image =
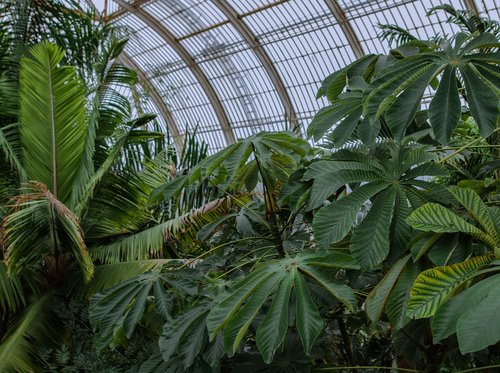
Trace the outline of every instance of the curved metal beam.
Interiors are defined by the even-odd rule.
[[[168,126],[178,153],[181,154],[183,150],[183,138],[179,130],[171,111],[165,103],[158,91],[150,81],[145,73],[130,56],[123,52],[120,56],[121,63],[131,68],[136,71],[139,83],[150,95],[152,100]]]
[[[235,137],[230,125],[227,115],[215,90],[205,74],[197,64],[187,50],[176,40],[175,36],[150,14],[141,8],[135,8],[130,4],[122,0],[115,0],[113,1],[140,19],[157,33],[174,49],[194,75],[204,90],[214,110],[219,121],[227,144],[231,144],[235,142]]]
[[[360,58],[364,56],[364,51],[360,42],[355,32],[345,14],[342,8],[337,0],[325,0],[326,5],[330,10],[334,16],[346,37],[352,48],[356,58]]]
[[[286,115],[292,127],[300,133],[300,129],[298,127],[297,115],[292,103],[291,99],[279,74],[268,54],[263,48],[261,44],[257,41],[256,37],[246,23],[241,18],[234,7],[233,7],[225,0],[212,0],[212,2],[228,19],[250,46],[260,61],[264,69],[268,75],[278,94],[285,110]]]
[[[479,11],[477,6],[474,0],[463,0],[465,6],[468,10],[472,12],[476,15],[479,15]]]

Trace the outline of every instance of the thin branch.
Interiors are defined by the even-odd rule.
[[[418,373],[422,373],[422,371],[421,370],[417,370],[405,368],[392,367],[380,366],[337,366],[339,367],[320,368],[315,371],[336,371],[350,369],[370,369],[385,370],[403,372]],[[459,373],[463,373],[461,372],[456,372]]]
[[[464,150],[465,150],[479,142],[483,140],[483,138],[482,137],[478,137],[478,138],[459,148],[455,151],[449,155],[442,159],[437,162],[439,164],[446,162],[449,159],[460,153]],[[498,128],[494,130],[492,134],[493,134],[500,130],[500,128]]]
[[[492,368],[500,368],[500,364],[495,364],[497,365],[492,365],[480,367],[463,370],[458,371],[455,373],[461,373],[476,372],[479,370],[484,370]]]

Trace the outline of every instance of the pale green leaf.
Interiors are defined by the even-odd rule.
[[[407,315],[416,318],[423,318],[433,316],[441,305],[445,302],[448,296],[459,286],[474,276],[478,268],[486,265],[492,261],[493,257],[489,255],[483,256],[475,257],[467,261],[455,264],[456,265],[438,267],[424,271],[417,278],[414,283],[410,293],[410,300],[408,306]]]

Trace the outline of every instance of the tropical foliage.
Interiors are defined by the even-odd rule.
[[[380,36],[395,45],[388,55],[368,55],[325,78],[317,94],[330,104],[318,112],[308,128],[311,143],[291,132],[257,133],[207,157],[207,145],[196,141],[195,133],[187,134],[182,152],[178,153],[153,117],[137,106],[136,74],[118,62],[126,42],[126,30],[119,30],[74,3],[70,9],[56,2],[9,1],[1,8],[0,49],[0,246],[0,371],[78,371],[82,369],[152,372],[208,372],[231,371],[307,372],[316,369],[401,369],[418,372],[453,371],[499,365],[500,331],[499,305],[500,233],[498,154],[500,92],[499,87],[499,23],[443,5],[430,12],[446,12],[461,32],[422,41],[396,25],[383,25]]]

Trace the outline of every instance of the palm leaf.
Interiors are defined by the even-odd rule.
[[[0,308],[4,310],[16,311],[17,310],[26,304],[25,296],[23,288],[21,282],[21,278],[15,275],[8,275],[7,271],[7,267],[4,261],[0,261]]]
[[[20,174],[22,182],[25,180],[24,169],[22,165],[20,156],[21,156],[20,146],[18,136],[18,125],[10,125],[2,128],[0,126],[0,149],[3,150],[6,161],[10,164],[11,168],[16,170]]]
[[[34,360],[36,353],[34,347],[36,343],[42,343],[47,346],[53,343],[54,332],[56,329],[56,325],[50,316],[52,305],[52,295],[46,295],[34,301],[28,309],[23,314],[19,321],[11,328],[10,332],[2,341],[0,345],[0,371],[8,373],[27,372],[36,371],[40,363]]]
[[[91,250],[92,257],[105,263],[116,263],[121,261],[138,260],[143,260],[163,255],[163,249],[166,243],[171,240],[194,240],[196,236],[195,232],[207,224],[217,220],[227,213],[228,207],[233,203],[230,197],[226,198],[215,200],[198,209],[193,209],[189,212],[178,217],[131,235],[123,238],[119,238],[114,242],[104,245],[97,246]]]
[[[41,260],[47,257],[54,257],[57,261],[62,254],[69,253],[74,257],[82,272],[85,280],[89,281],[92,276],[94,268],[93,263],[89,255],[83,238],[83,234],[76,216],[48,190],[46,186],[40,183],[30,183],[24,193],[14,198],[14,211],[5,217],[3,224],[6,246],[6,256],[9,272],[16,274],[27,268],[27,264],[39,265]]]
[[[23,58],[20,75],[20,107],[21,139],[23,146],[23,156],[27,179],[34,180],[44,183],[55,196],[64,203],[68,201],[73,191],[73,184],[83,151],[86,134],[86,111],[84,90],[74,68],[70,67],[58,66],[64,55],[60,48],[45,41],[31,49],[33,58]]]
[[[131,261],[118,263],[98,265],[95,268],[94,276],[87,286],[81,287],[81,273],[76,274],[69,285],[69,292],[83,298],[88,298],[96,293],[101,292],[128,280],[132,278],[150,271],[156,271],[172,261],[169,259],[148,259],[150,260]]]

